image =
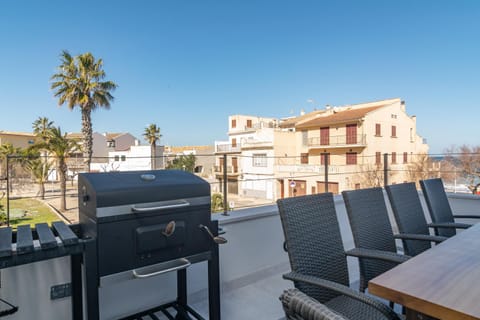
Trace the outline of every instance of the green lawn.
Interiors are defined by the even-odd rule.
[[[49,207],[45,205],[40,201],[36,199],[25,198],[23,199],[16,199],[10,200],[10,225],[15,228],[18,225],[29,224],[33,227],[37,223],[45,222],[51,225],[51,222],[61,220]],[[2,199],[0,203],[3,207],[3,208],[6,215],[6,199]]]

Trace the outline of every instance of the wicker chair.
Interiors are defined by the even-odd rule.
[[[280,298],[287,319],[292,320],[349,320],[312,298],[306,295],[297,289],[289,289],[284,291]]]
[[[317,194],[283,199],[277,201],[292,271],[282,277],[294,282],[295,287],[306,295],[346,318],[371,320],[382,319],[399,319],[392,309],[380,302],[348,287],[349,281],[347,263],[334,204],[332,193]],[[299,315],[296,319],[307,319]]]
[[[471,226],[471,224],[461,223],[456,223],[453,219],[458,218],[480,219],[480,215],[454,215],[451,208],[441,179],[435,178],[436,179],[421,180],[420,183],[427,206],[429,210],[432,221],[430,226],[435,227],[435,234],[441,236],[450,237],[456,234],[456,228],[465,229]]]
[[[342,192],[356,248],[347,252],[348,255],[359,257],[360,277],[360,291],[365,291],[368,285],[368,281],[401,263],[408,260],[409,256],[397,254],[395,241],[384,198],[382,188],[369,188]],[[380,255],[385,255],[386,259],[372,259],[360,256],[357,254],[367,250],[376,252]]]
[[[430,248],[432,242],[437,243],[444,241],[446,237],[430,235],[429,229],[427,223],[415,183],[400,183],[402,184],[390,185],[385,187],[387,193],[391,204],[396,223],[398,227],[400,234],[393,236],[402,240],[405,253],[410,256],[414,256]]]

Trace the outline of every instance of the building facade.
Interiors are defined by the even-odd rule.
[[[274,138],[275,132],[278,128],[278,120],[274,118],[269,118],[244,115],[231,115],[229,119],[228,141],[215,141],[215,148],[216,162],[215,169],[215,173],[218,184],[220,186],[219,191],[223,191],[225,175],[227,179],[227,189],[229,193],[246,196],[259,197],[269,199],[274,197],[274,164],[272,160],[274,153]]]
[[[130,146],[127,150],[119,151],[110,151],[108,154],[108,162],[100,165],[99,171],[103,172],[120,171],[150,170],[152,167],[151,148],[149,145],[136,145]],[[164,147],[162,146],[156,146],[156,169],[164,169],[164,159],[163,155]]]
[[[25,149],[33,145],[37,139],[34,134],[30,133],[20,132],[13,132],[0,130],[0,145],[6,144],[10,144],[14,146],[13,147]]]
[[[416,117],[407,115],[405,103],[398,98],[373,102],[337,107],[329,107],[286,119],[262,118],[253,116],[235,115],[229,117],[229,141],[215,143],[216,161],[216,178],[221,185],[226,166],[228,192],[242,196],[274,200],[283,197],[326,192],[338,193],[344,190],[363,188],[383,185],[384,179],[383,171],[385,158],[389,169],[387,178],[389,183],[399,183],[410,180],[410,165],[428,153],[428,147],[423,138],[417,134]]]
[[[324,192],[327,188],[329,192],[338,193],[344,190],[355,189],[383,185],[384,179],[383,171],[385,159],[389,170],[387,178],[388,184],[405,182],[409,180],[409,164],[416,161],[423,155],[428,154],[428,146],[423,139],[417,134],[416,117],[407,115],[405,103],[399,99],[391,99],[374,102],[338,107],[329,107],[322,112],[298,121],[294,121],[296,157],[287,165],[277,165],[275,172],[280,178],[289,175],[288,184],[286,180],[279,187],[291,196]]]

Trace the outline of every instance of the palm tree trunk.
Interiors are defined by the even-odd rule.
[[[66,211],[66,175],[67,167],[64,161],[65,160],[59,160],[58,170],[59,172],[60,186],[61,196],[60,203],[60,207],[61,211]]]
[[[84,160],[87,172],[90,172],[90,167],[93,150],[93,145],[91,117],[91,108],[88,106],[84,106],[82,109],[82,124],[83,144],[83,148]]]
[[[44,200],[45,200],[45,184],[42,180],[39,184],[40,185],[40,189],[41,199]]]
[[[156,169],[156,147],[155,143],[152,143],[151,146],[151,169],[154,170]]]

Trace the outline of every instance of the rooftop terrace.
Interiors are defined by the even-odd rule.
[[[281,319],[283,314],[278,297],[284,289],[293,286],[290,282],[282,279],[281,275],[289,270],[288,258],[282,247],[283,235],[276,205],[268,205],[254,208],[232,211],[230,216],[214,215],[225,232],[228,243],[220,247],[221,309],[223,319]],[[69,297],[50,301],[50,286],[69,282],[69,268],[70,260],[66,258],[55,259],[1,270],[1,298],[19,306],[19,311],[8,319],[70,319],[71,301]],[[172,300],[176,297],[175,274],[171,273],[146,280],[123,281],[119,283],[102,285],[100,289],[100,310],[102,319],[116,319]],[[188,303],[203,316],[208,317],[206,263],[202,262],[188,267]],[[480,205],[480,197],[464,194],[448,194],[453,209],[459,213],[470,212]],[[345,249],[353,248],[353,241],[344,206],[341,196],[336,196],[335,203],[340,224]],[[350,281],[355,288],[359,277],[357,263],[354,258],[348,258]],[[159,313],[158,318],[167,319]],[[391,223],[395,227],[393,217]]]

